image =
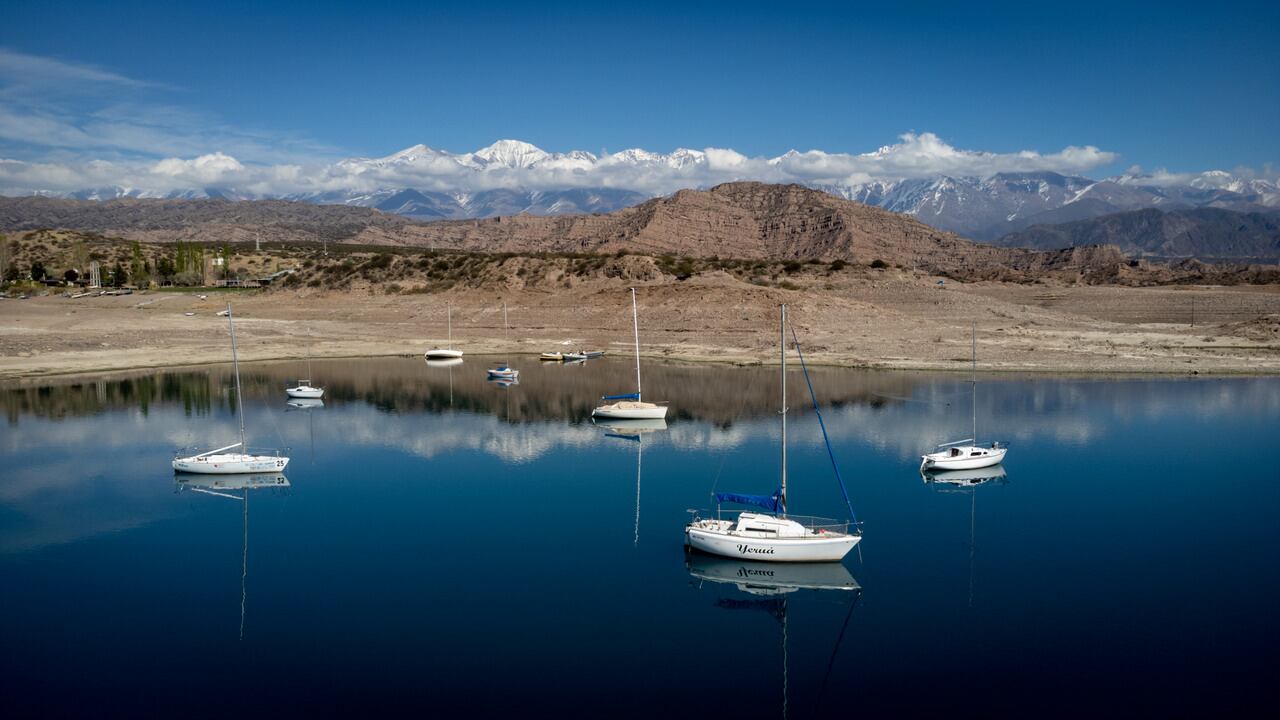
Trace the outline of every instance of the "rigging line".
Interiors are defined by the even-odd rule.
[[[838,635],[829,658],[822,682],[818,691],[816,699],[820,700],[824,693],[840,647],[846,632],[853,611],[861,597],[861,591],[855,591],[855,595],[853,600],[850,604],[840,631]]]
[[[802,369],[824,440],[833,469],[854,525],[858,524],[847,490],[839,469],[816,397],[794,326],[791,329],[796,351],[801,363]]]
[[[721,462],[719,468],[713,481],[713,486],[711,490],[711,494],[714,495],[716,487],[718,486],[718,481],[724,466],[725,462],[727,459],[727,454],[722,454]]]

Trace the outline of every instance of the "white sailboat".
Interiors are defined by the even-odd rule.
[[[519,371],[510,367],[509,358],[499,366],[488,369],[488,377],[495,380],[508,381],[513,383],[518,380]],[[503,311],[504,335],[504,344],[507,340],[508,326],[507,307],[504,300],[502,307]]]
[[[175,457],[171,465],[175,471],[189,473],[226,475],[239,474],[282,473],[290,458],[275,451],[254,452],[246,445],[243,402],[233,319],[230,304],[227,305],[227,315],[231,338],[236,391],[237,415],[239,419],[240,442],[190,456]],[[240,452],[231,452],[238,447]]]
[[[308,347],[307,362],[307,378],[298,380],[296,386],[286,389],[287,396],[291,398],[308,399],[318,399],[323,397],[324,392],[323,388],[315,387],[311,385],[311,358],[310,347]]]
[[[787,510],[786,357],[786,305],[781,305],[781,466],[780,487],[770,496],[730,493],[715,493],[716,503],[729,502],[756,506],[771,510],[770,514],[743,511],[734,519],[724,519],[718,507],[715,518],[694,518],[685,528],[686,544],[693,549],[721,556],[771,562],[838,562],[862,539],[859,531],[850,532],[846,522],[788,515]]]
[[[972,434],[971,438],[939,444],[932,453],[922,454],[921,470],[965,470],[989,467],[1002,462],[1008,449],[999,442],[993,442],[988,446],[979,446],[977,442],[976,421],[976,323],[972,325],[971,348],[972,422]]]
[[[638,317],[635,288],[631,288],[633,307],[633,324],[636,366],[636,389],[634,393],[602,397],[603,404],[593,410],[593,417],[616,419],[665,419],[668,409],[666,403],[651,403],[642,400],[638,330]]]
[[[451,304],[447,304],[448,342],[449,348],[438,348],[430,349],[425,352],[425,357],[429,360],[450,360],[455,359],[460,360],[464,354],[463,351],[453,349],[452,342],[451,309]]]

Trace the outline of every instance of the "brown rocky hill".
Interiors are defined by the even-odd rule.
[[[643,254],[661,256],[774,260],[841,260],[858,265],[880,263],[962,278],[1022,281],[1055,274],[1095,283],[1171,281],[1143,263],[1139,268],[1112,245],[1042,251],[977,244],[904,216],[801,186],[736,181],[704,191],[685,190],[609,214],[544,217],[521,215],[480,220],[419,222],[365,208],[279,201],[163,200],[70,201],[41,198],[0,198],[0,229],[12,231],[32,228],[61,227],[144,241],[244,242],[259,237],[265,242],[338,241],[366,245],[385,245],[528,255],[542,253]]]

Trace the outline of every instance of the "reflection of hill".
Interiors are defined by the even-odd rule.
[[[103,379],[87,380],[80,378],[60,383],[54,380],[51,385],[0,391],[0,399],[10,424],[16,423],[22,414],[55,419],[70,416],[92,415],[107,409],[138,407],[145,415],[153,404],[181,404],[187,414],[208,414],[212,404],[211,373],[203,371],[163,371],[158,373],[110,380]]]
[[[513,422],[554,420],[587,421],[601,394],[630,391],[634,382],[630,362],[618,359],[599,360],[577,365],[517,360],[511,364],[522,372],[520,385],[502,390],[486,380],[487,358],[477,358],[454,368],[430,368],[420,359],[381,359],[315,361],[313,372],[315,382],[325,387],[327,404],[361,403],[392,414],[457,411],[494,415]],[[55,418],[98,413],[104,409],[141,407],[145,410],[154,403],[181,404],[188,413],[206,414],[217,397],[221,407],[230,402],[230,366],[214,366],[196,371],[164,372],[91,381],[77,379],[42,387],[11,390],[1,393],[11,424],[24,414]],[[725,428],[743,419],[775,411],[779,389],[776,369],[645,363],[646,398],[671,401],[673,420],[700,420]],[[815,367],[814,382],[823,403],[882,405],[889,398],[910,396],[918,380],[902,373],[863,373]],[[298,367],[291,363],[241,366],[245,400],[284,398],[283,387],[297,376]],[[794,412],[805,412],[807,396],[792,401]],[[798,374],[793,382],[803,386]]]

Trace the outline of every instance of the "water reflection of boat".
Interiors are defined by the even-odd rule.
[[[172,462],[172,468],[179,472],[203,474],[229,474],[275,472],[283,471],[289,461],[289,457],[282,455],[277,451],[265,451],[253,452],[246,444],[243,398],[238,363],[238,357],[231,306],[229,302],[226,309],[232,348],[236,393],[236,412],[239,422],[240,439],[237,443],[187,456],[176,456]],[[227,452],[238,447],[240,452]]]
[[[636,491],[634,537],[633,544],[638,546],[640,509],[643,442],[643,434],[667,429],[666,419],[636,419],[632,420],[618,419],[597,421],[594,417],[592,422],[606,430],[606,436],[627,440],[634,441],[637,449],[636,466]]]
[[[325,405],[323,400],[319,398],[292,398],[285,403],[290,409],[299,410],[305,410],[319,408],[323,408]]]
[[[701,580],[735,585],[744,592],[767,595],[791,593],[801,589],[859,591],[861,587],[842,563],[823,563],[783,564],[747,561],[691,553],[687,559],[687,566],[691,575]]]
[[[1003,480],[1007,477],[1007,470],[1001,465],[989,467],[959,470],[921,470],[921,477],[926,483],[960,487],[970,487]]]
[[[426,366],[434,368],[446,368],[464,365],[464,360],[458,356],[454,358],[437,359],[431,358],[426,359]]]
[[[492,385],[506,389],[519,384],[518,378],[514,377],[506,377],[492,376],[492,371],[490,371],[491,376],[486,380]]]
[[[715,603],[717,608],[734,611],[760,611],[772,617],[779,623],[782,662],[781,677],[781,713],[784,718],[788,717],[789,697],[789,673],[788,634],[789,596],[801,590],[848,593],[848,607],[826,663],[826,671],[816,692],[815,701],[823,695],[854,609],[861,594],[861,587],[842,563],[796,564],[761,563],[720,558],[692,553],[687,556],[687,568],[691,576],[703,582],[734,586],[740,591],[759,597],[747,599],[720,596]]]
[[[249,499],[249,492],[269,488],[286,489],[291,486],[288,480],[282,473],[260,473],[231,475],[207,476],[180,474],[175,475],[175,482],[179,492],[190,491],[229,499],[242,503],[242,566],[239,636],[242,641],[244,637],[247,600],[247,566]]]
[[[922,471],[921,476],[925,483],[935,488],[938,492],[966,494],[970,495],[969,589],[968,600],[969,607],[973,607],[975,576],[976,532],[976,499],[978,487],[1007,483],[1007,473],[1001,464],[993,467],[963,470],[945,471]]]

